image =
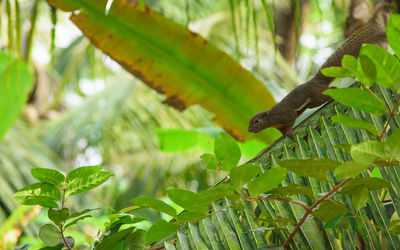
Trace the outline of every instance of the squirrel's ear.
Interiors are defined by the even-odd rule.
[[[262,112],[262,115],[261,115],[263,119],[267,119],[271,116],[270,115],[268,111]]]

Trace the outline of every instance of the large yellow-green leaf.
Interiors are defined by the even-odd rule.
[[[155,90],[166,95],[165,103],[177,109],[182,110],[191,105],[199,104],[216,115],[215,120],[228,132],[235,137],[241,139],[248,139],[253,136],[247,130],[249,120],[256,113],[270,108],[274,103],[273,98],[261,82],[226,54],[198,35],[154,11],[150,7],[139,1],[118,0],[113,2],[107,13],[106,8],[107,0],[47,0],[50,4],[65,11],[73,11],[71,19],[91,41],[95,45],[116,61],[123,67]],[[278,136],[278,131],[271,129],[257,135],[259,139],[269,142]]]
[[[10,128],[21,113],[24,105],[27,99],[27,95],[33,84],[33,77],[25,62],[17,59],[11,58],[4,52],[0,52],[0,57],[0,141],[9,128]]]

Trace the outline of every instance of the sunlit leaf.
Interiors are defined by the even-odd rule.
[[[341,65],[342,63],[342,68],[343,68],[352,73],[354,73],[357,67],[357,60],[354,56],[348,55],[344,55],[342,59]]]
[[[373,113],[378,115],[382,115],[386,113],[386,109],[371,93],[366,90],[364,90],[357,88],[343,88],[341,89],[329,89],[323,92],[325,94],[331,96],[334,100],[339,102],[345,105],[356,108],[363,111]]]
[[[364,44],[360,52],[360,56],[367,56],[375,65],[377,72],[376,79],[376,83],[377,83],[385,87],[390,88],[397,91],[400,90],[400,63],[397,58],[388,52],[384,49],[376,45],[370,44]]]
[[[31,170],[32,176],[39,180],[43,182],[47,182],[58,186],[63,187],[65,179],[65,176],[57,170],[44,168],[35,168]]]
[[[207,212],[208,210],[208,204],[206,203],[200,203],[198,202],[199,198],[197,194],[193,192],[187,190],[177,189],[169,189],[171,190],[167,190],[168,197],[177,204],[182,207],[190,211],[197,212]]]
[[[102,184],[108,180],[111,176],[114,176],[114,174],[110,172],[100,172],[89,175],[85,178],[76,178],[71,181],[67,184],[66,195],[67,196],[69,196],[85,192],[90,190]]]
[[[250,164],[245,164],[231,169],[230,175],[230,179],[232,183],[236,188],[240,188],[245,184],[246,184],[251,180],[260,172],[260,168],[259,166],[255,164],[249,163]]]
[[[373,134],[376,135],[378,132],[374,125],[370,123],[356,118],[352,116],[342,115],[335,115],[331,117],[331,120],[334,122],[339,123],[348,127],[358,129],[364,129]]]
[[[374,141],[366,141],[356,145],[352,145],[350,152],[353,159],[359,163],[368,164],[378,159],[379,159],[385,155],[385,146],[382,142]]]
[[[325,75],[325,76],[338,78],[351,77],[352,75],[353,74],[346,69],[341,67],[335,66],[331,66],[333,67],[328,67],[321,69],[321,73]]]
[[[392,13],[390,17],[386,28],[387,38],[391,48],[392,48],[395,53],[399,56],[400,54],[400,15],[396,13]]]
[[[194,130],[174,129],[158,129],[155,130],[158,140],[159,146],[161,151],[166,152],[186,152],[190,150],[192,151],[196,149],[202,152],[207,151],[213,151],[213,146],[214,140],[205,134]]]
[[[40,205],[46,207],[53,208],[57,208],[58,206],[56,202],[61,199],[61,194],[59,190],[55,185],[44,182],[36,183],[23,188],[17,191],[14,195],[14,199],[18,202],[22,204],[29,205]]]
[[[239,161],[241,156],[241,152],[239,147],[236,142],[232,137],[227,134],[223,133],[220,133],[217,138],[215,142],[215,154],[218,159],[218,160],[222,161],[222,164],[221,169],[230,171],[233,167],[236,167]]]
[[[369,166],[371,165],[361,163],[354,161],[349,161],[344,163],[343,163],[334,170],[334,173],[335,177],[342,178],[348,178],[353,177],[358,175],[363,171],[372,166]]]
[[[207,165],[207,169],[217,169],[218,165],[220,162],[214,154],[207,153],[202,155],[200,157]]]
[[[254,114],[272,107],[275,102],[263,84],[231,58],[198,35],[189,31],[183,26],[177,24],[153,10],[142,2],[132,1],[114,1],[109,11],[105,14],[106,1],[82,0],[47,0],[50,4],[65,11],[76,11],[70,18],[91,41],[95,45],[112,58],[128,71],[146,83],[151,87],[167,96],[164,102],[180,110],[195,104],[199,104],[216,115],[215,121],[236,138],[248,139],[254,136],[270,142],[279,136],[277,131],[269,130],[256,135],[250,134],[247,130],[248,122]]]
[[[277,168],[272,168],[268,170],[267,170],[256,178],[250,183],[248,184],[248,188],[249,194],[253,197],[257,196],[270,190],[281,184],[282,181],[285,180],[288,171],[284,168],[283,168],[275,167]]]

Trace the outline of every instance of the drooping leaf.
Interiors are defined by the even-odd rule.
[[[183,26],[177,24],[154,11],[142,2],[132,1],[114,1],[109,11],[105,14],[106,1],[82,0],[47,0],[50,4],[65,11],[77,11],[70,18],[91,41],[96,46],[131,73],[142,80],[151,87],[167,96],[164,102],[180,110],[195,104],[200,104],[206,109],[216,114],[215,121],[227,130],[232,135],[237,138],[246,139],[257,137],[269,142],[278,137],[279,133],[272,129],[256,135],[250,134],[247,130],[248,122],[254,114],[269,108],[274,104],[274,100],[263,84],[231,58],[198,35],[189,31]]]
[[[104,250],[113,249],[116,245],[122,241],[132,232],[134,228],[132,227],[128,228],[127,228],[118,232],[112,233],[104,237],[101,241],[96,247],[97,250]]]
[[[7,130],[11,127],[22,112],[23,107],[27,100],[28,94],[33,84],[33,76],[31,71],[23,60],[21,60],[14,58],[10,58],[4,51],[0,53],[0,122],[0,142]]]
[[[216,139],[215,144],[215,154],[218,159],[218,160],[222,161],[222,164],[221,169],[230,171],[233,167],[236,167],[239,161],[241,156],[241,152],[239,147],[236,142],[232,137],[227,134],[223,133],[220,133]]]
[[[76,224],[80,221],[84,219],[92,217],[91,215],[85,215],[80,217],[79,217],[72,221],[67,223],[64,227],[64,229],[66,229],[71,226]]]
[[[206,203],[200,203],[198,202],[199,198],[197,194],[193,192],[187,190],[177,189],[169,189],[171,190],[167,190],[168,197],[177,204],[182,207],[188,210],[188,211],[199,212],[207,212],[208,208],[208,204]]]
[[[364,129],[371,133],[372,134],[376,135],[378,132],[374,125],[370,123],[356,118],[352,116],[342,115],[335,115],[331,117],[331,120],[334,122],[339,123],[348,127],[358,129]]]
[[[259,166],[255,164],[249,163],[250,164],[246,164],[236,167],[232,168],[230,174],[230,179],[232,183],[236,188],[240,188],[245,184],[246,184],[256,176],[260,172],[260,168]]]
[[[68,208],[65,208],[58,210],[50,208],[48,211],[48,215],[49,219],[53,221],[56,225],[58,225],[62,222],[66,220],[69,216],[69,212]]]
[[[39,180],[43,182],[47,182],[61,187],[64,185],[65,177],[63,174],[58,171],[53,169],[43,168],[35,168],[31,170],[31,172],[32,176]]]
[[[328,67],[321,69],[321,73],[325,75],[325,76],[339,78],[351,77],[352,75],[352,73],[346,69],[342,67],[334,66],[330,67]]]
[[[314,199],[314,197],[312,189],[308,186],[306,186],[292,183],[286,186],[278,187],[277,187],[267,192],[270,194],[277,194],[288,195],[303,194],[308,196],[313,199]]]
[[[365,187],[368,191],[384,188],[390,187],[390,183],[384,180],[379,178],[369,177],[364,177],[360,178],[352,179],[345,184],[338,192],[339,193],[344,194],[348,194],[352,195],[354,193],[358,192],[357,188],[361,187]]]
[[[145,247],[146,241],[146,231],[139,229],[136,230],[125,239],[125,246],[129,247],[130,250],[139,250],[146,249],[146,245]]]
[[[340,216],[342,216],[348,212],[342,207],[336,204],[329,201],[323,201],[319,206],[319,207],[312,212],[312,215],[317,218],[325,222],[328,222]],[[348,222],[348,218],[346,218],[340,222],[339,225],[346,227],[347,227]]]
[[[47,245],[51,247],[54,247],[60,244],[61,234],[58,228],[51,224],[46,224],[42,226],[41,226],[39,230],[39,236],[42,241]]]
[[[357,211],[364,206],[367,202],[369,195],[369,191],[367,187],[363,186],[359,186],[355,188],[352,193],[352,203],[356,211]]]
[[[145,196],[140,196],[142,197],[135,198],[129,201],[135,205],[143,207],[147,207],[152,208],[159,211],[167,214],[173,217],[176,217],[176,211],[173,207],[162,201],[151,197]]]
[[[387,39],[391,48],[392,48],[395,53],[399,56],[400,54],[400,15],[395,13],[392,13],[388,21],[388,23],[386,29]]]
[[[285,168],[281,168],[277,167],[276,168],[272,168],[268,170],[267,170],[256,178],[250,183],[248,184],[248,188],[249,194],[253,197],[255,197],[272,189],[279,185],[286,177],[288,172]]]
[[[14,194],[14,199],[18,202],[25,205],[40,205],[45,207],[54,208],[58,208],[56,201],[61,200],[61,194],[59,190],[55,185],[44,182],[36,183],[23,188],[18,191]]]
[[[386,113],[386,109],[371,93],[366,90],[364,90],[357,88],[344,88],[340,89],[329,89],[323,92],[323,94],[329,95],[336,101],[348,106],[356,108],[363,111],[373,113],[377,115],[382,115]]]
[[[201,158],[207,165],[207,169],[217,169],[219,162],[219,161],[215,155],[213,154],[208,153],[201,155],[200,159]]]
[[[159,220],[151,226],[151,227],[148,231],[146,237],[146,243],[148,244],[161,240],[165,238],[176,231],[178,229],[178,225],[171,223],[169,223],[163,220]]]
[[[108,180],[111,176],[114,176],[114,174],[110,172],[107,172],[103,171],[105,172],[100,172],[92,174],[85,178],[76,178],[67,184],[66,195],[67,196],[69,196],[85,192],[90,190],[102,184]]]
[[[375,65],[377,72],[376,79],[376,83],[385,87],[390,88],[397,91],[400,90],[400,63],[397,58],[384,49],[376,45],[370,44],[364,44],[360,51],[360,56],[367,56]]]
[[[343,163],[334,170],[334,173],[335,177],[342,178],[350,178],[358,175],[363,171],[370,167],[370,165],[361,163],[354,161],[349,161]]]
[[[340,165],[340,163],[336,161],[328,159],[321,159],[292,160],[285,160],[280,162],[279,165],[299,175],[303,176],[307,176],[319,179],[324,181],[327,180],[327,171],[333,171],[336,167]]]

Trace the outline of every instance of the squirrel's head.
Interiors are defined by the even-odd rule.
[[[270,115],[268,111],[264,111],[257,114],[251,119],[248,127],[248,131],[253,133],[257,133],[270,126],[269,122],[270,118]]]

